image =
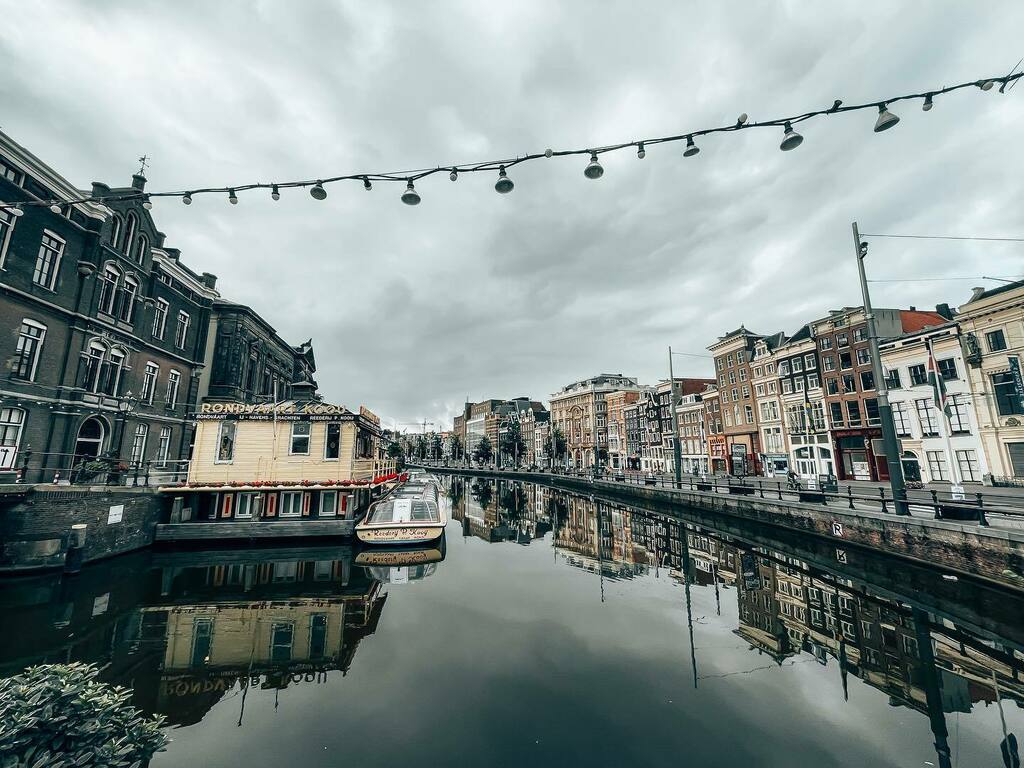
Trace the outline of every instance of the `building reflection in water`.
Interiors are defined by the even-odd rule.
[[[553,531],[552,544],[566,564],[612,579],[626,579],[662,570],[684,587],[694,684],[699,686],[698,661],[694,649],[690,586],[713,588],[719,614],[723,595],[734,591],[738,609],[737,635],[753,650],[781,666],[793,657],[807,655],[823,666],[835,665],[847,698],[851,677],[886,695],[891,706],[910,708],[928,717],[940,768],[952,766],[946,717],[950,713],[970,713],[975,706],[1024,707],[1024,638],[974,631],[954,620],[957,605],[947,604],[947,615],[939,616],[914,605],[915,594],[885,594],[895,585],[883,583],[881,591],[842,575],[838,566],[827,571],[782,551],[733,539],[667,515],[532,485],[524,487],[505,481],[472,480],[468,485],[456,478],[450,490],[454,517],[463,523],[463,534],[492,542],[518,540],[515,530]],[[1009,620],[1002,627],[1021,634],[1024,600],[1008,597],[1000,613]],[[508,511],[493,501],[507,496],[511,486],[518,487],[525,502]],[[1015,736],[1004,732],[1003,750],[1009,750]],[[1006,765],[1020,765],[1005,757]],[[959,606],[971,614],[970,605]]]

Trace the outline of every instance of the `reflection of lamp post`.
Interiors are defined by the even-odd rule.
[[[116,452],[116,457],[120,460],[122,446],[127,423],[129,416],[133,414],[140,400],[134,396],[129,389],[123,396],[119,396],[117,400],[118,420],[120,424]]]

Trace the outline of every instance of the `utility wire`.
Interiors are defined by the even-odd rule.
[[[981,276],[979,277],[951,277],[941,278],[937,277],[933,278],[893,278],[871,279],[866,281],[870,283],[894,283],[917,282],[950,281],[992,280],[1013,282],[1022,278],[1020,277],[999,277]]]
[[[818,117],[862,110],[878,109],[879,115],[876,132],[892,127],[900,119],[888,112],[888,106],[903,101],[924,99],[924,110],[930,109],[934,97],[973,87],[988,91],[998,82],[1001,93],[1024,76],[1024,72],[968,81],[951,86],[852,105],[845,105],[837,98],[830,107],[751,123],[746,114],[741,114],[734,124],[696,130],[674,135],[635,140],[608,145],[562,150],[547,149],[542,152],[519,155],[501,160],[440,165],[432,168],[387,172],[364,172],[285,182],[251,182],[219,187],[205,187],[179,191],[145,192],[134,190],[109,195],[85,196],[75,199],[44,199],[31,195],[33,199],[0,205],[0,210],[12,210],[17,216],[25,206],[60,206],[90,202],[97,203],[142,199],[147,205],[152,198],[177,197],[190,204],[193,195],[215,193],[228,194],[231,202],[237,202],[237,193],[257,189],[270,190],[276,200],[281,189],[319,187],[315,192],[318,199],[326,197],[323,185],[343,181],[359,181],[368,190],[372,188],[372,182],[403,182],[409,187],[402,200],[414,205],[421,200],[412,187],[415,181],[436,174],[447,173],[454,182],[461,173],[504,171],[522,163],[538,159],[579,155],[592,155],[586,176],[597,179],[604,172],[598,163],[593,176],[590,172],[599,154],[635,147],[642,158],[646,147],[664,143],[686,141],[685,157],[690,157],[700,152],[693,139],[714,134],[757,128],[784,128],[786,132],[780,149],[793,149],[804,140],[791,126]],[[512,190],[511,179],[506,185],[497,191],[507,192]]]
[[[910,239],[946,240],[961,241],[984,241],[1007,242],[1024,242],[1024,237],[990,237],[968,236],[949,236],[927,235],[903,234],[870,234],[862,233],[861,237],[897,238]]]

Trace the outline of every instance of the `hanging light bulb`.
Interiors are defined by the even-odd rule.
[[[19,206],[8,209],[12,215],[16,217],[20,217],[24,215],[24,210]]]
[[[368,177],[363,176],[363,185],[365,190],[368,191],[372,190],[372,185]]]
[[[449,176],[450,180],[453,182],[457,181],[458,177],[458,173],[456,168],[452,168],[450,173]]]
[[[803,137],[792,129],[791,123],[787,121],[784,125],[784,137],[780,144],[781,151],[789,151],[799,146],[803,141]]]
[[[186,192],[182,197],[182,201],[184,205],[192,205],[192,197],[190,192]]]
[[[746,124],[749,119],[747,113],[741,113],[737,119],[737,126],[741,126]]]
[[[54,213],[60,215],[62,212],[60,205],[56,203],[54,203],[49,206],[49,210]]]
[[[893,127],[900,121],[899,117],[888,111],[887,107],[884,103],[879,105],[879,114],[874,127],[874,132],[881,132]]]
[[[546,158],[551,158],[553,155],[553,151],[551,148],[547,148],[546,150],[545,148],[544,154]]]
[[[507,175],[506,170],[504,165],[499,167],[499,177],[495,184],[495,190],[499,193],[506,194],[512,191],[514,187],[514,183]]]
[[[697,155],[700,151],[699,147],[695,146],[692,135],[687,137],[687,144],[682,156],[686,157],[691,157]]]
[[[644,159],[646,154],[643,141],[638,144],[637,155],[638,159]]]
[[[982,91],[987,91],[991,90],[995,83],[995,81],[991,80],[987,80],[978,82],[978,86]]]
[[[277,201],[280,199],[280,194],[278,185],[274,184],[272,185],[271,196],[272,200]]]
[[[598,161],[598,157],[596,152],[592,152],[591,155],[590,161],[586,167],[584,173],[585,177],[589,179],[597,179],[602,177],[604,172],[603,168]]]
[[[234,189],[228,189],[229,194],[228,199],[230,204],[234,205],[238,205],[238,198]]]
[[[324,200],[327,196],[327,192],[324,188],[321,181],[318,180],[314,186],[310,190],[310,195],[317,200]]]
[[[151,210],[153,206],[148,194],[143,196],[143,202],[142,204],[145,210]]]
[[[418,204],[422,201],[419,193],[415,190],[413,180],[410,178],[407,182],[407,187],[400,198],[405,204],[413,206]]]
[[[931,94],[927,94],[925,98],[924,102],[922,106],[922,110],[927,112],[931,110],[933,106],[933,99]]]

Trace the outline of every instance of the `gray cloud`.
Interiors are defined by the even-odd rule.
[[[665,374],[665,346],[695,352],[742,322],[754,330],[790,330],[835,306],[857,303],[849,224],[856,218],[866,231],[1017,235],[1024,231],[1019,133],[1024,89],[1002,95],[970,91],[939,100],[929,114],[903,103],[897,129],[875,136],[867,112],[803,123],[804,145],[793,153],[778,152],[779,133],[760,131],[705,139],[700,156],[684,160],[677,145],[650,147],[643,162],[628,151],[603,157],[606,175],[596,183],[582,178],[584,158],[541,161],[514,168],[515,192],[495,195],[492,177],[432,178],[418,184],[424,202],[414,210],[400,204],[398,185],[332,187],[323,204],[295,191],[273,204],[263,192],[244,195],[238,206],[199,197],[191,208],[160,200],[153,209],[159,225],[193,268],[219,273],[224,296],[252,304],[292,342],[314,337],[324,395],[352,407],[363,402],[389,420],[448,419],[465,397],[547,395],[566,382],[601,371],[624,371],[649,382]],[[985,14],[959,2],[688,5],[676,3],[396,2],[0,3],[6,26],[0,50],[3,129],[81,187],[93,179],[125,184],[141,153],[151,154],[150,188],[173,189],[429,166],[681,132],[732,121],[743,110],[756,118],[913,91],[1005,71],[1017,60],[1024,5],[988,3]],[[871,248],[871,276],[915,278],[1021,274],[1020,247],[877,239]],[[875,304],[924,306],[966,299],[972,282],[875,283]],[[701,358],[688,358],[683,373],[707,373]]]

